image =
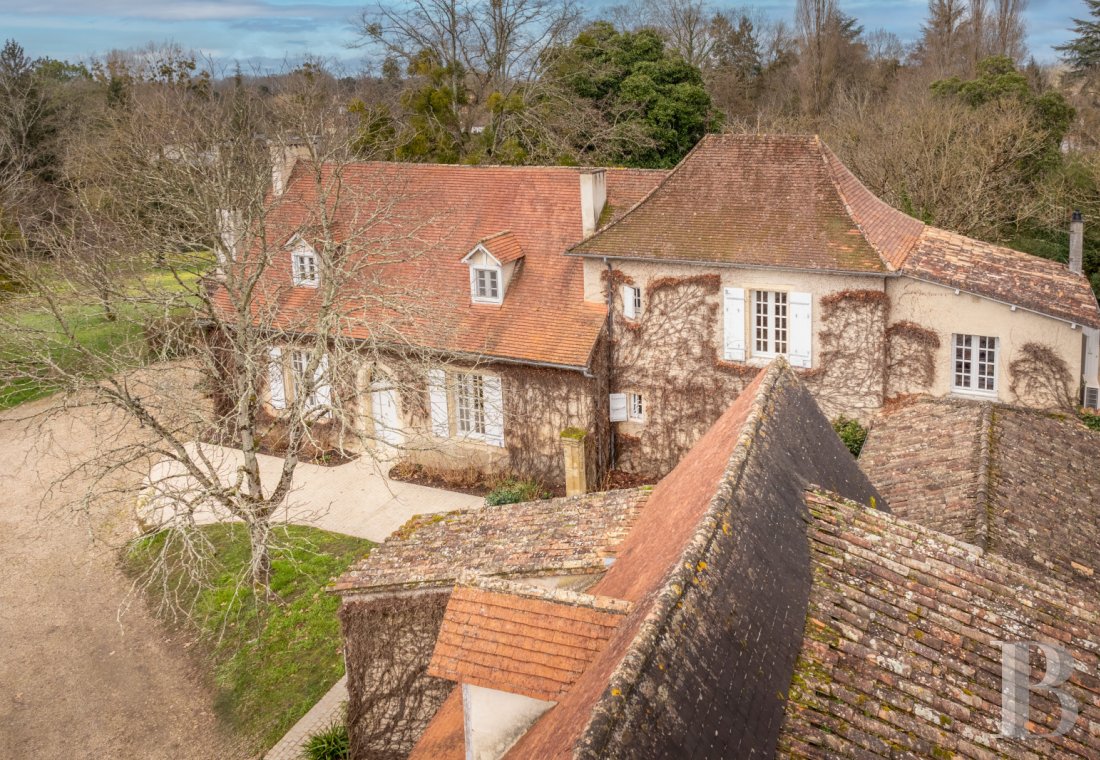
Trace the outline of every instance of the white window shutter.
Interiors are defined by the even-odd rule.
[[[429,398],[432,434],[444,438],[449,436],[449,419],[445,371],[441,369],[433,369],[428,371]]]
[[[317,408],[326,409],[330,407],[332,402],[332,387],[330,381],[328,369],[329,365],[327,355],[322,355],[314,374],[314,396],[316,400]]]
[[[268,370],[269,393],[271,406],[276,409],[286,409],[286,397],[284,383],[283,368],[281,358],[282,350],[274,346],[270,351],[270,360]]]
[[[724,335],[723,358],[727,360],[741,361],[745,360],[745,292],[743,288],[733,287],[726,287],[724,291],[723,315]]]
[[[628,410],[627,397],[625,393],[613,393],[609,395],[610,419],[611,422],[622,422],[628,420]]]
[[[500,377],[485,375],[483,381],[485,408],[485,424],[486,442],[492,445],[504,447],[504,412],[502,388],[502,382]]]
[[[812,294],[803,292],[791,292],[789,296],[790,326],[788,360],[792,366],[797,367],[808,368],[812,366]]]
[[[634,295],[634,288],[629,285],[622,285],[621,291],[622,297],[624,317],[632,320],[636,318]]]

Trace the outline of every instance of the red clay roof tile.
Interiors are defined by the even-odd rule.
[[[339,187],[340,202],[328,212],[336,241],[347,248],[347,270],[355,268],[338,304],[352,338],[397,342],[409,341],[428,349],[573,367],[586,367],[606,314],[604,304],[584,302],[581,263],[561,254],[582,237],[579,169],[563,167],[476,167],[422,164],[358,163],[340,167],[324,165],[318,173],[311,164],[298,163],[283,195],[269,201],[267,239],[288,240],[297,232],[312,240],[320,223],[321,187],[331,199]],[[317,288],[292,287],[289,250],[284,263],[269,268],[261,284],[257,316],[270,309],[272,326],[289,331],[312,333],[319,299]],[[460,261],[478,242],[507,231],[502,255],[512,261],[522,251],[523,267],[513,277],[501,306],[471,303],[468,267]],[[662,178],[665,172],[609,169],[606,182],[609,203],[628,206]],[[227,306],[227,294],[219,290],[218,301]],[[409,292],[416,293],[415,304],[408,301]]]
[[[544,590],[529,586],[477,578],[456,586],[451,595],[427,674],[463,683],[505,691],[550,701],[557,699],[575,680],[606,642],[629,606],[620,602],[569,592]]]

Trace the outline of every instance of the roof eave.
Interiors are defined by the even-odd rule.
[[[814,267],[801,267],[782,265],[770,265],[694,259],[672,259],[668,258],[591,252],[576,252],[568,251],[563,255],[575,258],[586,258],[606,260],[629,261],[664,264],[674,264],[690,266],[707,266],[725,268],[736,268],[770,270],[794,271],[849,276],[896,277],[901,273],[884,269],[875,271],[848,269],[838,269]]]

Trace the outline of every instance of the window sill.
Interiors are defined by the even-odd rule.
[[[491,299],[472,297],[471,302],[476,305],[502,306],[503,299]]]
[[[974,400],[998,400],[998,390],[986,391],[967,389],[952,388],[949,395],[956,398]]]
[[[294,287],[301,287],[317,289],[318,283],[315,281],[295,281],[292,283]]]

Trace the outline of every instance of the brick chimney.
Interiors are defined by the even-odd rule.
[[[1083,218],[1080,210],[1075,210],[1072,215],[1070,226],[1069,253],[1069,257],[1068,266],[1070,271],[1078,273],[1083,273]]]
[[[581,208],[582,216],[582,228],[584,237],[588,237],[595,232],[606,202],[606,171],[602,169],[585,170],[580,175]]]

